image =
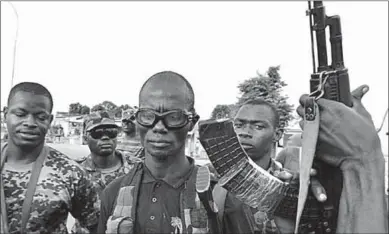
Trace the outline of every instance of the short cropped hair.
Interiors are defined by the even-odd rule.
[[[27,92],[31,93],[35,95],[41,95],[46,97],[49,98],[50,102],[50,112],[52,112],[53,106],[53,99],[51,94],[46,87],[38,83],[30,82],[23,82],[18,84],[13,87],[12,88],[9,94],[7,104],[9,107],[11,99],[19,92]]]
[[[263,105],[268,107],[272,110],[273,114],[273,123],[275,128],[279,127],[280,121],[280,117],[277,108],[271,103],[262,98],[254,98],[256,99],[251,99],[243,103],[241,106],[242,107],[246,105]]]
[[[153,75],[149,78],[147,80],[142,86],[141,89],[139,96],[139,100],[141,99],[140,96],[146,86],[154,80],[162,78],[165,78],[169,76],[175,76],[184,81],[185,85],[188,90],[188,100],[189,108],[190,110],[194,110],[194,104],[195,100],[193,88],[192,87],[188,80],[183,76],[175,72],[171,71],[163,71]]]

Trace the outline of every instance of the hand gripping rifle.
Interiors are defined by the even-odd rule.
[[[341,102],[350,107],[352,106],[348,73],[348,69],[344,67],[341,26],[339,15],[327,16],[322,1],[315,1],[312,9],[310,0],[308,2],[308,8],[307,15],[309,16],[311,39],[313,67],[313,73],[310,80],[310,86],[311,96],[316,99],[323,98]],[[327,233],[332,233],[336,232],[336,228],[338,215],[339,201],[341,195],[343,179],[340,169],[326,164],[319,160],[311,158],[302,157],[300,165],[306,165],[305,172],[303,167],[300,167],[300,196],[302,191],[301,186],[308,183],[302,183],[302,181],[308,182],[309,178],[308,174],[309,170],[308,165],[313,163],[313,165],[318,171],[318,178],[320,182],[324,187],[327,193],[327,200],[324,204],[320,204],[320,208],[322,212],[321,222],[317,223],[315,229]],[[326,40],[326,28],[329,27],[329,37],[331,48],[331,65],[328,64]],[[318,66],[316,69],[313,31],[315,33]],[[310,110],[306,108],[305,115],[305,125],[311,121],[307,115]],[[315,144],[306,148],[314,151]],[[299,203],[305,204],[304,197],[301,202],[299,195]],[[309,136],[313,137],[310,131],[306,129]],[[317,120],[319,114],[317,111]],[[303,145],[303,153],[304,151],[304,143]]]
[[[314,8],[309,10],[311,34],[313,43],[313,30],[316,34],[319,67],[317,73],[314,60],[314,72],[311,78],[311,103],[306,104],[304,119],[306,126],[304,127],[302,156],[300,162],[300,183],[297,187],[293,184],[286,184],[271,175],[265,170],[256,165],[247,155],[240,144],[231,120],[208,120],[199,122],[200,141],[216,171],[220,174],[219,184],[231,193],[238,199],[249,206],[271,214],[289,219],[296,219],[296,228],[295,233],[335,233],[336,231],[339,201],[342,188],[342,175],[340,169],[332,167],[313,158],[315,152],[319,127],[319,111],[314,99],[325,98],[341,102],[351,107],[351,99],[347,69],[343,65],[342,40],[339,16],[326,16],[322,2],[314,2]],[[327,201],[323,203],[317,201],[312,192],[308,190],[309,172],[312,165],[317,169],[320,182],[325,187],[327,194]],[[329,25],[331,46],[332,64],[328,66],[325,29]],[[312,26],[312,16],[314,21]]]

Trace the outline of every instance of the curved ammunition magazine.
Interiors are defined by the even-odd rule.
[[[253,162],[247,155],[241,146],[234,130],[232,120],[226,120],[220,121],[214,120],[208,120],[199,122],[200,141],[216,171],[220,174],[219,184],[233,194],[240,200],[251,207],[255,208],[267,213],[290,219],[295,219],[297,212],[297,205],[299,189],[298,185],[293,185],[285,183],[273,176]],[[328,210],[323,209],[323,204],[317,201],[317,200],[310,191],[302,214],[300,226],[302,232],[321,229],[324,230],[328,225]]]

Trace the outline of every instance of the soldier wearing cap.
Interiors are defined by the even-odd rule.
[[[136,108],[131,108],[130,109],[123,111],[122,124],[122,130],[124,134],[123,138],[121,140],[118,144],[117,148],[120,150],[125,151],[130,153],[135,157],[141,157],[142,154],[143,156],[143,148],[140,142],[139,137],[136,130],[135,117]]]
[[[120,151],[116,149],[117,142],[117,138],[120,128],[110,116],[107,112],[95,112],[87,116],[85,123],[85,130],[87,143],[91,153],[85,158],[79,162],[84,168],[90,176],[92,181],[98,192],[100,194],[107,185],[116,178],[126,174],[133,168],[135,161],[140,161],[139,159],[132,157],[129,153]],[[76,220],[76,222],[72,229],[72,232],[77,233],[83,233],[84,231]]]

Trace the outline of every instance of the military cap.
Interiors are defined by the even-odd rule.
[[[85,118],[84,122],[85,124],[85,131],[90,131],[96,128],[101,126],[114,127],[119,128],[119,126],[115,123],[114,119],[109,116],[108,112],[104,111],[99,111],[101,112],[93,112]]]

